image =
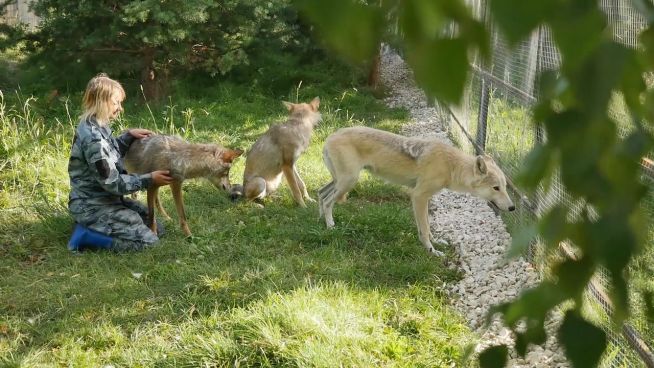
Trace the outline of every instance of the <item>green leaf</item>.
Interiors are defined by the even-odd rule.
[[[441,8],[439,2],[420,0],[407,0],[402,3],[402,11],[400,17],[402,28],[406,38],[415,39],[420,38],[431,39],[435,39],[444,25],[446,20]]]
[[[534,0],[526,1],[504,0],[492,0],[490,4],[493,16],[502,31],[511,45],[515,45],[526,37],[541,23],[552,16],[557,6],[556,1],[546,0]]]
[[[607,344],[607,338],[605,332],[584,319],[574,311],[567,311],[563,322],[559,329],[559,340],[565,348],[566,355],[574,367],[580,368],[593,367],[597,366]]]
[[[611,286],[610,291],[610,297],[613,304],[613,313],[611,316],[612,320],[616,325],[620,326],[629,315],[629,288],[623,272],[610,272],[610,282]]]
[[[630,227],[625,217],[627,209],[623,209],[615,208],[613,213],[603,215],[596,221],[590,224],[587,228],[591,235],[589,247],[595,248],[594,254],[599,260],[609,271],[620,274],[637,248],[636,238],[635,234]]]
[[[566,75],[574,75],[578,70],[582,62],[584,62],[600,43],[603,38],[603,32],[606,26],[605,15],[598,9],[594,8],[586,11],[569,10],[565,13],[558,13],[556,18],[552,19],[551,26],[555,40],[561,52],[561,56],[565,61],[562,65],[562,69]]]
[[[601,200],[607,191],[610,191],[609,184],[598,168],[598,162],[607,154],[616,138],[616,126],[608,119],[593,120],[581,110],[569,110],[564,112],[550,115],[544,122],[547,130],[548,144],[559,149],[561,156],[561,177],[566,187],[572,194],[588,198],[592,200]]]
[[[515,340],[515,348],[520,357],[524,357],[527,351],[528,345],[529,343],[526,334],[521,332],[515,332],[516,337]]]
[[[524,255],[527,251],[530,246],[533,242],[537,234],[537,229],[535,224],[531,224],[520,228],[512,237],[512,243],[510,248],[507,254],[507,258],[513,258]]]
[[[362,62],[370,59],[377,51],[381,39],[383,27],[383,17],[381,7],[369,6],[347,0],[318,1],[298,0],[297,5],[315,26],[328,45],[346,57],[356,62]]]
[[[479,355],[479,362],[481,368],[500,368],[505,366],[507,361],[508,352],[508,348],[504,345],[500,345],[487,348]]]
[[[550,146],[542,145],[536,145],[525,158],[522,164],[519,172],[517,176],[517,180],[521,185],[530,190],[535,190],[540,183],[548,179],[552,171],[552,152]]]
[[[612,41],[608,41],[598,45],[596,52],[592,53],[575,78],[575,91],[579,101],[582,105],[582,109],[589,115],[588,119],[596,119],[604,115],[610,98],[614,90],[622,84],[626,66],[633,66],[633,52],[629,50],[624,46]],[[635,83],[632,79],[631,83]]]
[[[645,29],[641,32],[639,36],[639,40],[644,50],[643,52],[647,61],[651,62],[654,58],[654,28],[649,27]]]
[[[461,100],[467,76],[468,66],[467,43],[460,39],[441,39],[437,40],[414,40],[406,52],[407,60],[414,72],[416,80],[425,90],[428,95],[436,98],[445,103],[457,103]]]
[[[527,352],[528,344],[534,344],[539,345],[544,343],[547,337],[544,326],[544,318],[527,319],[527,326],[526,331],[522,332],[518,331],[514,331],[516,336],[515,343],[516,352],[523,358]]]
[[[623,94],[625,102],[633,118],[640,120],[644,118],[645,108],[641,102],[641,96],[647,90],[642,71],[644,68],[640,65],[640,61],[636,52],[632,50],[628,50],[628,52],[625,63],[624,72],[620,88]]]
[[[567,228],[567,209],[561,205],[557,205],[552,208],[543,216],[539,222],[539,232],[545,242],[548,249],[549,250],[557,249],[559,243],[568,237]]]
[[[575,298],[579,297],[587,285],[595,270],[595,265],[588,256],[585,256],[578,260],[568,259],[556,265],[553,272],[558,278],[558,283],[560,290],[564,293],[566,298]]]
[[[523,291],[519,297],[510,304],[502,305],[502,309],[504,312],[504,320],[508,326],[514,327],[518,321],[524,318],[536,320],[544,320],[548,310],[562,302],[565,298],[558,286],[550,281],[543,281],[536,287]]]

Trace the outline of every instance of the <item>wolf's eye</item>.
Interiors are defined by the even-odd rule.
[[[500,187],[499,186],[495,186],[492,188],[496,191],[500,191]]]

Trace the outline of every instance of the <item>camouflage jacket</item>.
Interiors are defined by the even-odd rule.
[[[71,188],[69,200],[81,199],[90,204],[116,203],[120,201],[122,196],[146,188],[151,185],[152,179],[150,173],[141,175],[128,174],[123,165],[122,158],[135,138],[126,132],[117,138],[113,138],[111,130],[108,126],[100,127],[93,117],[80,122],[74,137],[68,167]]]

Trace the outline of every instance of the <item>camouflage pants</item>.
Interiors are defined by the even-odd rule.
[[[147,209],[142,203],[125,198],[116,203],[104,204],[92,204],[80,199],[74,200],[69,203],[69,209],[76,222],[90,229],[109,236],[113,238],[112,249],[114,251],[141,250],[156,243],[159,239],[146,225],[147,221]]]

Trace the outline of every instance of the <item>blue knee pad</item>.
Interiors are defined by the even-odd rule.
[[[68,249],[75,252],[80,251],[86,247],[93,248],[110,249],[112,245],[113,240],[111,237],[89,229],[79,224],[76,224],[73,231],[71,238],[68,243]]]

